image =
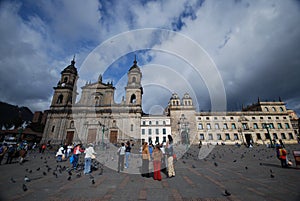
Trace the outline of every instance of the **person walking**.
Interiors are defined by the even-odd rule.
[[[124,169],[124,165],[125,151],[126,147],[125,149],[125,143],[121,143],[121,146],[118,150],[118,172],[125,170]]]
[[[78,164],[79,156],[79,155],[85,151],[82,149],[82,145],[81,144],[77,144],[74,148],[73,153],[73,169],[76,169]]]
[[[62,162],[63,158],[63,156],[65,153],[64,147],[62,146],[61,145],[56,154],[57,160],[57,162]]]
[[[174,153],[173,148],[173,139],[171,135],[167,135],[168,139],[166,146],[166,150],[168,166],[168,176],[169,178],[174,177],[175,177],[175,173],[173,161],[173,157]]]
[[[287,151],[280,145],[279,144],[276,148],[277,154],[277,158],[281,161],[281,165],[283,169],[284,168],[288,167],[287,162]]]
[[[161,181],[162,177],[161,179],[161,163],[163,155],[162,151],[160,149],[160,145],[156,145],[153,153],[153,159],[154,175],[154,180],[155,180]]]
[[[88,174],[91,173],[91,169],[92,159],[94,159],[96,154],[96,152],[95,152],[93,147],[95,146],[91,143],[89,143],[87,150],[86,148],[84,152],[85,154],[85,159],[84,174]]]
[[[142,165],[141,172],[143,177],[148,177],[148,178],[150,177],[149,170],[149,165],[150,155],[149,151],[148,144],[147,142],[144,142],[142,149]]]
[[[129,168],[129,158],[131,150],[131,146],[129,141],[128,140],[125,146],[125,168]]]

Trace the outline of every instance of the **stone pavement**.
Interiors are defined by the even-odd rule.
[[[199,153],[198,147],[190,147],[187,153],[182,153],[175,164],[176,177],[168,178],[162,173],[163,181],[156,181],[151,178],[145,178],[136,173],[140,164],[138,156],[132,156],[129,169],[124,169],[124,172],[118,173],[114,169],[117,161],[115,150],[102,152],[98,150],[98,158],[102,163],[106,162],[103,168],[103,172],[99,169],[88,175],[83,175],[81,171],[68,173],[71,164],[67,161],[56,163],[54,156],[54,151],[49,151],[44,154],[32,152],[27,156],[27,161],[22,165],[17,163],[9,164],[1,164],[0,169],[0,200],[99,200],[103,201],[108,200],[151,200],[160,201],[211,200],[300,200],[300,170],[294,166],[287,169],[281,168],[279,160],[275,156],[275,150],[261,146],[250,148],[230,146],[215,146],[207,156],[201,150],[208,150],[212,148],[202,147]],[[292,150],[300,150],[300,145],[288,145],[289,157],[295,165],[294,157],[290,154]],[[23,181],[25,175],[31,178],[30,182]],[[231,196],[225,196],[225,190],[229,192]],[[27,190],[23,191],[23,184],[26,185]]]

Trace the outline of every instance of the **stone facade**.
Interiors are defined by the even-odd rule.
[[[112,83],[103,83],[101,74],[95,83],[87,83],[82,88],[82,94],[80,100],[75,104],[77,93],[76,83],[78,76],[74,59],[61,73],[61,78],[54,90],[52,102],[49,110],[45,111],[47,118],[42,141],[46,142],[50,140],[54,143],[74,143],[78,142],[87,143],[91,142],[97,144],[102,143],[115,143],[129,140],[142,141],[163,142],[168,134],[172,135],[175,143],[184,144],[197,144],[201,141],[203,143],[222,144],[251,143],[270,144],[275,140],[282,139],[284,143],[297,143],[297,136],[299,132],[298,116],[291,110],[287,110],[283,101],[263,102],[259,100],[254,104],[235,112],[197,112],[193,104],[193,101],[187,92],[181,99],[175,92],[171,97],[164,114],[159,116],[147,115],[142,112],[142,101],[143,89],[141,84],[142,74],[135,60],[128,72],[128,80],[125,90],[125,96],[120,103],[115,103],[114,98],[115,88]]]

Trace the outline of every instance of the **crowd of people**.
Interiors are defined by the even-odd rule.
[[[162,181],[161,171],[167,174],[168,178],[175,177],[174,163],[173,160],[175,156],[173,148],[173,139],[171,135],[168,135],[168,141],[161,144],[157,143],[156,145],[147,142],[143,142],[140,152],[142,161],[141,172],[141,176],[148,178],[153,177],[154,180]],[[124,168],[129,168],[129,159],[131,150],[131,146],[129,141],[125,142],[127,143],[122,143],[117,152],[118,154],[118,163],[117,172],[124,171]],[[153,172],[150,171],[150,161],[153,165]]]

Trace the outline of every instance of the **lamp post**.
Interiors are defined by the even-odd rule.
[[[104,150],[104,135],[105,129],[105,125],[100,123],[101,122],[98,122],[101,127],[102,133],[101,147],[102,150]]]
[[[178,123],[180,127],[179,129],[180,131],[180,135],[182,138],[181,133],[182,135],[182,131],[184,131],[185,137],[186,149],[188,149],[189,141],[189,122],[187,122],[187,118],[184,115],[184,114],[180,117],[180,121]]]
[[[265,124],[265,126],[267,130],[268,136],[269,134],[270,143],[270,147],[273,148],[274,147],[271,137],[271,135],[269,131],[269,124]]]

